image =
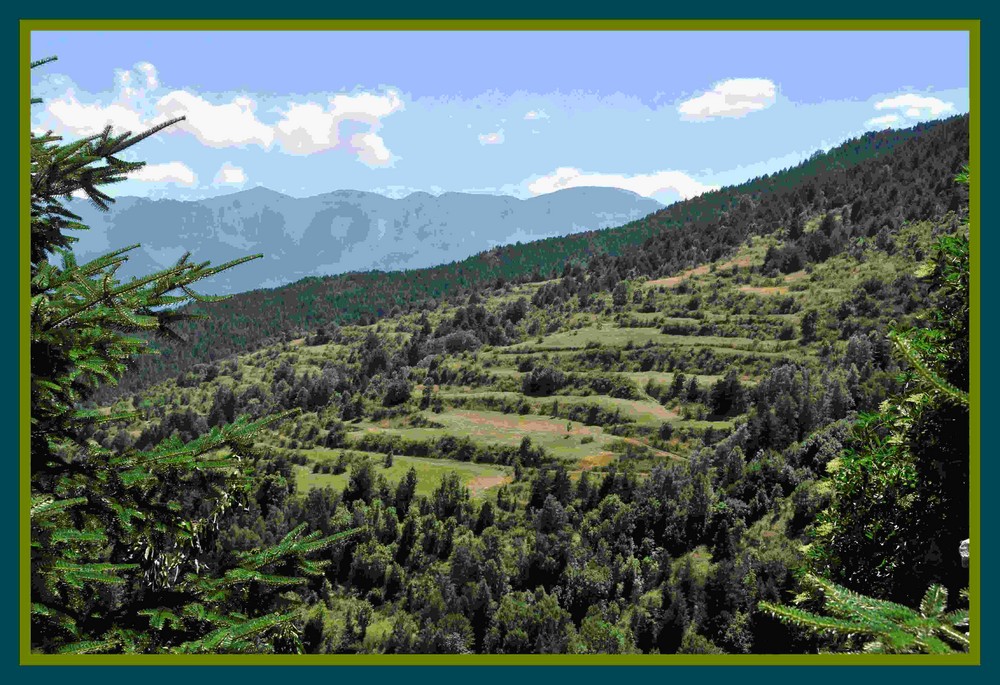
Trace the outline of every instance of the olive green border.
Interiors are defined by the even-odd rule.
[[[21,665],[241,665],[377,665],[381,666],[446,665],[572,665],[576,666],[669,665],[977,665],[981,664],[980,487],[980,332],[981,328],[980,255],[981,146],[980,19],[686,20],[611,20],[569,19],[561,20],[377,19],[321,20],[199,19],[133,20],[21,19],[19,27],[19,184],[20,198],[19,265],[19,489],[20,501],[19,534],[19,661]],[[28,143],[30,128],[30,32],[44,30],[198,30],[202,31],[257,30],[523,30],[538,31],[565,30],[622,31],[637,30],[856,30],[869,31],[906,30],[965,31],[969,33],[970,145],[970,435],[970,620],[971,646],[967,654],[938,656],[912,655],[320,655],[47,655],[30,652],[30,357],[28,340],[30,327],[30,191],[30,151]]]

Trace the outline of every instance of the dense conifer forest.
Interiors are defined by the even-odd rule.
[[[147,136],[103,134],[77,143],[32,134],[32,649],[43,653],[372,653],[773,654],[853,651],[946,653],[968,648],[969,577],[958,547],[969,535],[968,117],[956,117],[913,128],[865,135],[788,170],[683,202],[621,228],[500,248],[455,264],[415,272],[352,274],[204,303],[192,289],[213,269],[192,259],[142,281],[118,283],[112,274],[123,253],[77,265],[64,232],[74,221],[59,199],[81,189],[98,204],[111,201],[99,188],[134,167],[118,155]]]

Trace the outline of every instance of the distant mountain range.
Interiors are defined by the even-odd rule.
[[[419,191],[399,200],[368,192],[342,190],[299,200],[262,187],[199,201],[154,200],[134,197],[119,197],[109,212],[102,212],[85,200],[72,200],[69,208],[80,215],[90,230],[78,233],[74,252],[81,261],[130,244],[141,243],[118,274],[125,279],[171,265],[188,250],[194,260],[216,264],[253,253],[264,253],[265,257],[200,283],[202,293],[221,294],[281,286],[308,276],[325,276],[354,271],[415,269],[459,260],[493,247],[621,225],[663,208],[662,203],[622,189],[590,187],[567,189],[525,200],[507,196],[449,193],[436,196]]]

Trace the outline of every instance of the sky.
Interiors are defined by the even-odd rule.
[[[573,186],[616,186],[668,203],[786,168],[865,131],[902,127],[969,111],[969,36],[964,32],[510,31],[447,32],[369,31],[325,32],[32,32],[31,59],[55,55],[60,59],[32,71],[32,95],[44,100],[32,109],[32,128],[74,140],[105,128],[137,131],[176,116],[187,118],[130,150],[126,156],[148,164],[110,194],[193,200],[261,186],[300,198],[349,188],[400,197],[416,191],[497,193],[526,198]]]

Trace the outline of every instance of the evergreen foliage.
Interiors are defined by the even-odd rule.
[[[149,339],[137,333],[171,334],[174,325],[193,316],[180,309],[185,303],[207,300],[189,288],[195,282],[255,257],[248,257],[219,266],[192,262],[186,254],[172,268],[122,283],[114,275],[135,246],[115,251],[85,264],[77,264],[70,247],[75,239],[66,231],[86,229],[62,201],[80,191],[103,210],[114,200],[100,188],[123,180],[144,163],[122,161],[120,153],[175,122],[177,118],[137,134],[113,134],[110,127],[99,134],[66,144],[51,132],[31,137],[31,515],[32,648],[47,653],[300,651],[295,603],[279,594],[280,589],[300,585],[321,572],[324,562],[314,558],[344,535],[305,534],[301,525],[273,547],[232,555],[229,567],[207,568],[203,560],[224,515],[255,488],[255,435],[289,416],[288,412],[252,421],[242,418],[185,442],[175,436],[145,450],[104,448],[92,436],[102,425],[131,418],[128,414],[107,415],[80,407],[101,384],[114,384],[136,356],[150,351]]]
[[[814,575],[808,573],[801,582],[806,588],[821,595],[824,609],[831,615],[824,615],[797,608],[761,602],[760,607],[785,623],[825,636],[845,637],[849,650],[860,645],[861,652],[884,654],[915,653],[944,654],[968,650],[968,609],[962,609],[946,612],[948,594],[946,588],[935,584],[928,588],[917,610],[898,604],[865,596]]]
[[[969,579],[958,552],[960,541],[968,538],[968,513],[969,243],[966,220],[957,234],[939,237],[932,258],[917,271],[934,285],[933,308],[923,317],[928,326],[890,330],[889,337],[909,370],[903,373],[904,393],[881,402],[877,412],[861,414],[855,424],[853,438],[833,468],[833,503],[818,516],[809,555],[813,569],[867,593],[911,603],[916,600],[917,585],[930,583],[917,612],[894,602],[866,596],[813,574],[806,575],[802,584],[823,594],[829,617],[764,602],[760,606],[785,622],[814,631],[871,637],[864,651],[943,653],[968,648],[968,636],[955,628],[968,626],[968,610],[958,610],[945,614],[947,591],[941,581],[963,588]],[[968,168],[955,180],[968,184]]]

